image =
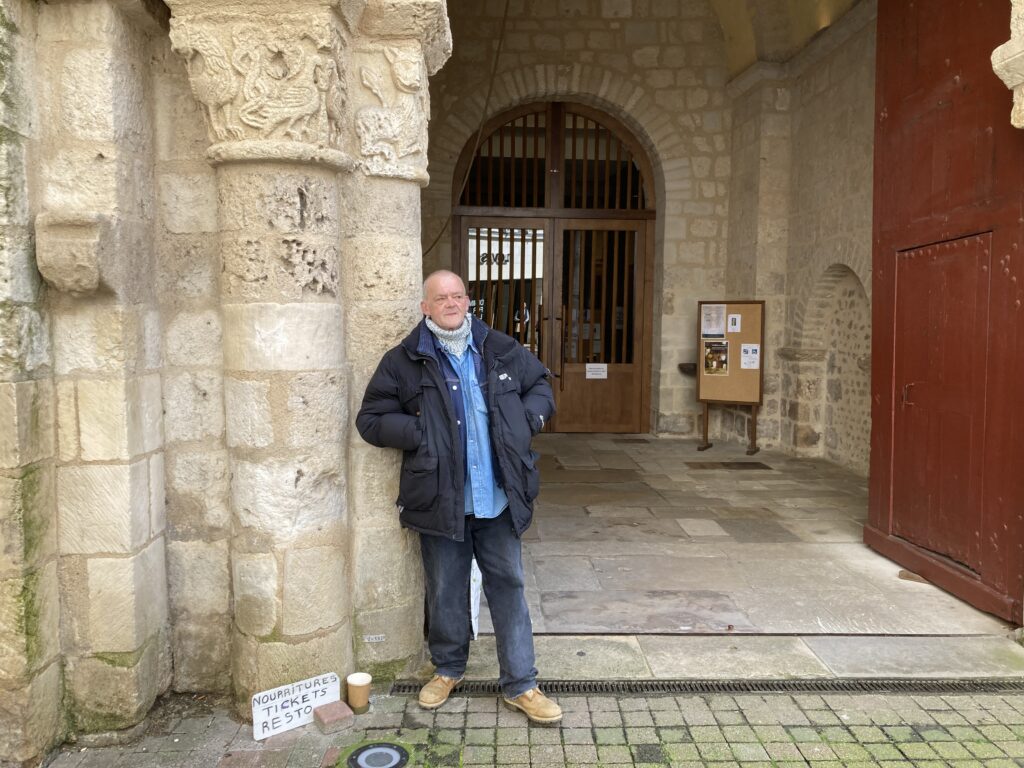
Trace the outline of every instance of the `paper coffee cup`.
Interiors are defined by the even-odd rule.
[[[369,697],[372,678],[370,674],[361,672],[349,674],[346,679],[347,687],[347,701],[350,708],[354,714],[362,714],[368,711],[369,707]]]

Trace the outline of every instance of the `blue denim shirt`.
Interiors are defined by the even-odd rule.
[[[508,505],[508,499],[498,481],[494,471],[489,429],[487,404],[477,378],[477,369],[480,356],[471,336],[466,350],[460,358],[444,352],[458,378],[458,384],[451,382],[449,386],[462,388],[465,407],[465,455],[466,459],[465,506],[466,514],[481,518],[496,518]]]

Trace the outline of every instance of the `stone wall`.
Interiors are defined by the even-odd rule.
[[[866,396],[870,363],[866,346],[869,330],[863,319],[870,309],[873,177],[875,4],[864,1],[790,63],[793,74],[793,154],[787,285],[786,341],[782,391],[782,443],[803,455],[822,455],[864,472],[870,432],[870,415]],[[841,364],[844,384],[829,386]]]
[[[0,759],[27,760],[45,751],[63,736],[61,701],[63,694],[59,633],[60,599],[54,483],[55,471],[53,364],[45,289],[35,268],[32,220],[39,207],[30,199],[31,165],[38,148],[37,120],[31,95],[35,74],[36,4],[20,0],[0,3],[0,543]]]
[[[73,731],[116,730],[137,724],[169,682],[170,668],[164,530],[163,427],[155,266],[154,104],[149,64],[152,39],[161,33],[159,21],[140,6],[101,3],[40,5],[38,38],[39,212],[35,219],[37,264],[49,287],[57,408],[58,463],[56,480],[62,605],[62,628],[67,714]]]
[[[230,686],[230,608],[228,470],[225,436],[219,285],[218,212],[216,173],[204,156],[208,144],[202,108],[190,89],[185,62],[172,51],[166,35],[153,40],[152,71],[155,114],[156,276],[160,336],[163,350],[162,385],[166,451],[162,481],[167,504],[167,555],[175,689],[182,691],[227,691]]]
[[[729,298],[758,298],[766,301],[766,333],[764,399],[757,424],[760,445],[792,449],[803,455],[825,456],[859,471],[865,471],[871,420],[867,404],[869,322],[860,322],[871,307],[863,286],[870,286],[873,143],[875,4],[869,0],[859,4],[784,65],[757,63],[728,85],[733,113],[732,172],[726,287]],[[750,408],[713,408],[712,431],[725,438],[746,442],[750,427]],[[847,274],[862,288],[844,282],[840,289],[835,281]],[[836,380],[841,367],[844,385]],[[849,318],[834,314],[851,311]]]
[[[657,208],[654,307],[654,357],[652,379],[653,430],[693,435],[699,424],[694,379],[681,377],[676,364],[696,360],[696,301],[720,296],[724,290],[725,252],[728,206],[730,114],[725,93],[726,72],[724,47],[718,22],[706,0],[564,0],[548,3],[512,1],[503,51],[490,105],[483,104],[503,3],[458,0],[448,5],[454,40],[453,58],[431,83],[430,184],[423,193],[423,244],[432,243],[450,213],[454,165],[482,119],[518,104],[549,100],[579,101],[602,109],[627,125],[646,150],[654,166]],[[438,249],[425,259],[425,270],[451,265],[451,232],[446,232]]]

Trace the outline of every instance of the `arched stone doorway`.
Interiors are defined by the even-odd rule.
[[[652,324],[655,208],[652,166],[637,140],[617,120],[589,106],[565,101],[526,104],[493,117],[484,127],[479,144],[472,139],[463,150],[453,178],[453,264],[466,277],[473,314],[514,337],[537,354],[553,373],[558,413],[551,427],[558,432],[647,433],[651,423]]]

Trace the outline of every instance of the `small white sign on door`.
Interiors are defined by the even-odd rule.
[[[605,363],[586,363],[586,379],[608,379],[608,365]]]
[[[313,710],[317,707],[340,700],[340,679],[336,673],[326,673],[315,677],[254,694],[251,698],[253,726],[253,739],[259,740],[311,723],[314,719]]]

